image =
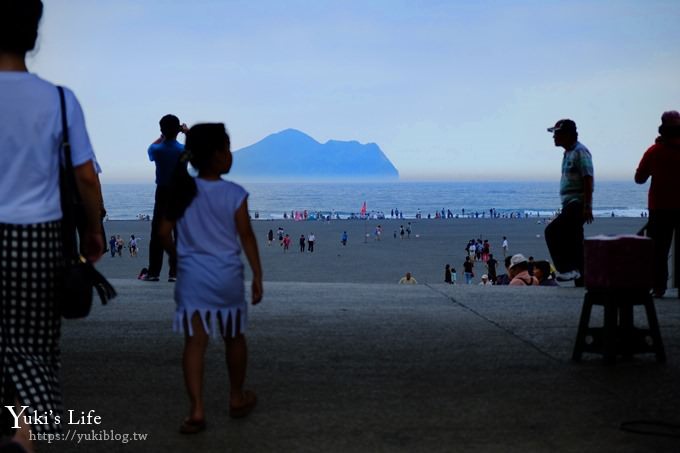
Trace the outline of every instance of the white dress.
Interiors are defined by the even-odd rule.
[[[225,335],[235,336],[237,332],[245,333],[247,322],[247,305],[245,299],[243,265],[240,256],[241,250],[235,223],[235,214],[249,194],[240,186],[224,180],[210,181],[196,178],[197,194],[177,224],[177,281],[175,289],[176,312],[174,322],[174,330],[183,332],[185,320],[190,320],[194,313],[199,313],[206,333],[216,335],[223,331]],[[231,332],[226,332],[228,322],[231,318]],[[188,321],[189,335],[193,335],[192,325]]]

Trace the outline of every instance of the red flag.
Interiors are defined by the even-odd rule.
[[[364,201],[360,212],[362,216],[366,214],[367,209],[366,206],[366,202]]]

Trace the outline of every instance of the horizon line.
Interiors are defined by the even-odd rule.
[[[292,179],[284,178],[263,180],[265,179],[252,179],[226,178],[229,180],[245,184],[249,183],[264,184],[283,184],[314,183],[321,184],[325,183],[332,184],[336,183],[357,184],[379,184],[392,183],[396,184],[405,183],[538,183],[552,183],[559,182],[559,177],[555,178],[541,178],[531,179],[523,178],[519,179],[503,178],[474,179],[468,178],[415,178],[379,179],[373,180],[356,178],[352,179],[343,178],[335,179],[329,178],[325,179],[303,178]],[[152,180],[123,180],[118,179],[110,181],[101,181],[102,185],[116,184],[117,185],[156,185]],[[635,184],[632,178],[603,177],[596,180],[596,184],[599,182],[629,182]],[[647,184],[641,184],[642,187]]]

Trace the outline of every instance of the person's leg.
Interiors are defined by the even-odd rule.
[[[565,227],[566,221],[563,213],[560,213],[557,217],[550,222],[545,229],[544,234],[547,247],[556,269],[560,272],[564,272],[571,269],[566,269],[564,258],[564,254],[562,242],[563,231]]]
[[[202,421],[205,417],[202,392],[203,390],[204,358],[209,338],[207,333],[205,332],[201,318],[198,313],[194,313],[191,319],[191,326],[193,331],[193,335],[189,336],[188,321],[185,321],[185,344],[182,362],[183,368],[185,385],[190,401],[190,406],[189,419],[193,421]]]
[[[584,276],[584,227],[585,219],[583,213],[583,205],[579,203],[574,203],[575,207],[569,213],[571,236],[572,241],[569,250],[571,253],[571,258],[572,266],[580,272],[581,276]],[[583,286],[582,278],[579,278],[576,283],[577,286]]]
[[[240,328],[241,322],[239,313],[236,320],[237,331],[237,336],[231,337],[232,323],[234,320],[230,318],[227,323],[226,332],[223,333],[226,349],[225,357],[230,381],[230,416],[237,417],[245,416],[254,407],[256,400],[255,394],[251,391],[245,391],[244,386],[246,375],[248,354],[246,339]]]
[[[244,334],[239,334],[235,337],[231,337],[227,335],[225,338],[226,352],[226,362],[228,370],[230,382],[230,404],[233,406],[238,406],[243,404],[244,392],[244,387],[247,365],[247,344]]]
[[[674,272],[673,279],[673,285],[676,289],[680,284],[680,217],[680,209],[673,210],[674,241],[674,248],[673,252],[674,262],[673,268]],[[680,299],[680,289],[678,296]]]
[[[163,248],[159,236],[159,226],[164,212],[162,208],[165,201],[161,188],[157,187],[155,197],[155,201],[154,210],[151,227],[151,231],[149,245],[149,270],[148,275],[151,277],[158,277],[161,271],[163,262]]]
[[[563,273],[575,270],[582,272],[583,266],[583,223],[582,204],[578,203],[571,203],[564,207],[562,211],[545,229],[545,236],[546,244],[555,266],[559,273]]]
[[[175,255],[173,259],[173,257],[169,257],[169,278],[173,279],[176,278],[177,274],[177,256]],[[172,232],[172,238],[175,245],[176,247],[177,241],[177,228],[175,227]]]
[[[658,295],[663,295],[667,289],[668,271],[668,256],[673,234],[673,222],[670,213],[662,210],[654,210],[650,212],[648,226],[648,235],[654,241],[653,264],[654,273],[653,284],[654,293]]]

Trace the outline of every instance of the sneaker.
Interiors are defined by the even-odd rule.
[[[574,270],[563,273],[558,273],[556,277],[557,280],[563,282],[575,280],[580,278],[581,276],[580,272],[577,270]]]
[[[176,277],[169,277],[168,280],[168,282],[176,282],[177,278],[176,280]]]
[[[142,278],[143,281],[158,282],[159,280],[159,278],[160,277],[147,275]]]

